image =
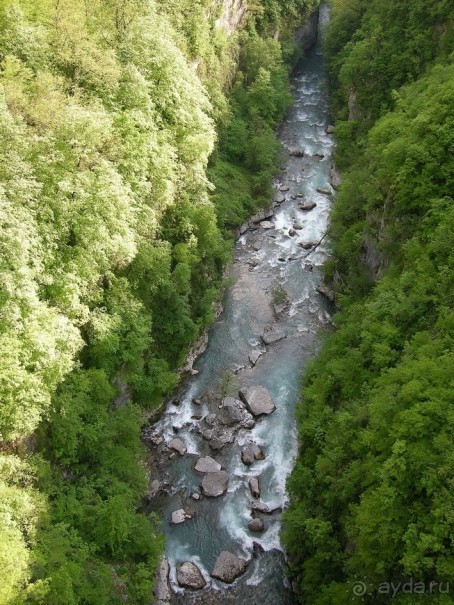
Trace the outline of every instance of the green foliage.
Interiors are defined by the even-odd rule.
[[[282,118],[291,101],[289,92],[288,69],[284,64],[282,48],[279,42],[273,38],[262,38],[253,29],[242,32],[240,37],[241,47],[238,72],[231,96],[231,118],[225,127],[221,129],[218,153],[209,172],[210,177],[215,187],[215,192],[212,198],[215,206],[219,224],[222,230],[237,228],[255,210],[261,206],[268,204],[271,193],[271,180],[277,169],[280,146],[275,133],[275,127]],[[233,197],[231,185],[233,180],[236,184],[235,192]]]
[[[334,109],[341,120],[336,124],[337,152],[344,179],[334,205],[330,231],[333,255],[324,272],[335,281],[341,311],[335,315],[336,332],[326,336],[321,352],[307,370],[298,411],[301,451],[288,485],[292,503],[284,518],[284,540],[290,553],[290,570],[298,586],[301,603],[341,605],[351,599],[354,581],[363,579],[370,588],[362,601],[372,604],[389,603],[389,595],[379,594],[380,583],[412,580],[427,583],[452,581],[453,481],[453,361],[454,324],[452,319],[454,259],[450,238],[454,229],[453,182],[454,69],[446,48],[452,19],[446,3],[353,2],[335,1],[327,46],[332,74],[340,73],[335,85]],[[345,121],[346,90],[353,86],[365,120]],[[435,594],[426,597],[429,603],[452,603],[452,597]],[[416,597],[398,592],[392,601],[412,604]],[[416,79],[393,93],[395,86]]]
[[[454,36],[452,7],[449,1],[432,0],[428,2],[417,0],[392,1],[334,0],[331,20],[326,41],[326,49],[330,59],[329,72],[335,90],[334,109],[345,115],[348,97],[354,91],[356,98],[356,111],[365,118],[374,119],[392,105],[392,93],[402,85],[417,78],[428,64],[432,63],[435,58],[445,60],[452,51]]]
[[[285,304],[288,300],[288,296],[286,290],[280,287],[277,287],[272,290],[271,295],[272,293],[272,298],[273,304],[278,305]]]
[[[217,24],[224,10],[220,3],[165,0],[95,0],[88,2],[41,0],[5,0],[0,3],[0,343],[0,435],[3,455],[0,465],[0,604],[37,603],[45,605],[148,603],[162,543],[156,518],[139,513],[146,482],[140,436],[145,410],[154,409],[175,386],[188,347],[210,323],[230,250],[228,229],[238,225],[259,206],[269,202],[271,177],[274,173],[279,149],[274,129],[289,103],[288,68],[283,59],[292,57],[288,20],[314,4],[303,0],[272,8],[269,2],[250,7],[249,21],[243,33],[225,31]],[[282,45],[273,35],[281,25],[287,33]]]

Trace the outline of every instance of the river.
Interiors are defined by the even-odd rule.
[[[231,273],[234,283],[225,293],[223,312],[210,331],[208,347],[193,365],[198,374],[185,383],[177,405],[169,402],[163,416],[151,429],[157,443],[151,455],[158,467],[161,489],[152,501],[152,510],[159,510],[163,522],[174,604],[235,603],[269,605],[293,604],[292,592],[284,573],[285,557],[280,540],[280,514],[261,514],[266,530],[259,534],[249,531],[251,496],[248,483],[250,477],[260,477],[261,500],[271,509],[286,507],[287,499],[285,484],[295,462],[298,445],[295,412],[303,368],[317,347],[317,331],[330,320],[330,305],[316,289],[321,277],[319,268],[326,258],[327,251],[323,237],[327,229],[331,200],[330,176],[332,139],[325,131],[328,121],[328,99],[321,45],[323,30],[328,18],[328,8],[321,6],[318,42],[305,56],[292,77],[295,101],[279,131],[279,136],[287,152],[281,174],[275,182],[276,195],[284,188],[285,202],[275,206],[271,227],[248,230],[237,241]],[[267,388],[276,406],[276,412],[258,419],[253,429],[240,429],[233,442],[216,451],[200,433],[208,427],[203,417],[218,412],[222,393],[237,397],[239,388],[253,385]],[[227,493],[219,497],[194,499],[192,494],[199,494],[202,475],[193,469],[198,456],[208,456],[217,460],[230,475]],[[231,587],[210,577],[216,558],[225,549],[252,561],[245,572]],[[200,591],[185,591],[179,587],[176,578],[176,564],[190,560],[199,566],[208,586]],[[247,466],[241,461],[241,449],[252,441],[262,448],[265,458]],[[265,347],[261,335],[270,324],[284,332],[287,337]],[[181,439],[189,451],[183,457],[167,449],[166,444],[174,437]],[[172,511],[183,509],[194,517],[178,525],[170,523]],[[262,353],[254,367],[248,359],[252,351]],[[311,211],[299,209],[301,204],[310,201],[317,203]],[[311,242],[319,245],[306,249],[301,246]],[[287,304],[277,306],[285,295]],[[192,402],[201,398],[202,404]]]

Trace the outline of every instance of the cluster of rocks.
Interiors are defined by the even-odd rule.
[[[211,572],[210,576],[230,585],[237,578],[245,572],[250,562],[241,558],[229,551],[222,551],[218,557]],[[191,590],[199,590],[205,588],[207,582],[198,566],[194,562],[186,561],[177,566],[176,573],[178,584],[182,587]],[[168,598],[168,572],[168,563],[164,565],[161,576],[167,574],[167,576],[161,578],[160,586],[167,586],[167,590],[159,589],[155,594],[161,603],[160,595]]]
[[[276,407],[267,389],[261,386],[245,386],[239,390],[238,397],[228,396],[223,398],[215,413],[195,414],[200,420],[199,432],[213,450],[220,450],[228,443],[234,442],[236,433],[241,429],[252,429],[260,417],[273,413]],[[200,491],[192,494],[192,500],[220,497],[226,493],[230,478],[229,474],[213,456],[205,455],[197,458],[194,465],[194,470],[203,475],[200,486]],[[211,577],[229,584],[245,572],[250,562],[229,551],[223,551],[217,559],[211,573]],[[248,525],[249,532],[258,533],[265,531],[265,524],[261,516],[272,512],[267,505],[260,500],[261,494],[260,476],[249,477],[248,485],[251,496],[250,508],[251,516]],[[177,564],[176,575],[178,584],[183,588],[190,590],[203,590],[210,580],[194,561],[185,561]],[[161,434],[153,433],[146,435],[148,439],[171,456],[185,456],[189,450],[183,440],[176,436],[166,442]],[[257,443],[251,441],[242,447],[240,454],[242,462],[247,466],[264,459],[265,455],[262,449]],[[161,566],[156,591],[158,603],[167,603],[169,566],[165,559]],[[172,512],[170,522],[174,525],[179,525],[194,518],[196,509],[191,510],[190,499],[180,508]],[[262,335],[262,341],[266,346],[285,338],[286,334],[275,326],[267,326]],[[200,406],[217,400],[213,392],[205,396],[193,400],[194,405]],[[265,351],[255,348],[249,355],[249,360],[253,367]],[[150,494],[154,495],[162,488],[159,480],[154,480],[150,487]]]

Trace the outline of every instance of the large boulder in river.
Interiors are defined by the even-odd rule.
[[[209,456],[199,458],[195,466],[195,470],[199,472],[206,473],[217,472],[221,470],[221,464]]]
[[[202,589],[206,586],[206,582],[200,570],[194,563],[190,562],[185,562],[177,567],[177,580],[180,586],[184,588],[188,588],[194,590]]]
[[[257,518],[254,518],[248,523],[248,527],[251,532],[263,532],[264,530],[264,523],[261,519]]]
[[[217,415],[217,417],[220,423],[225,426],[233,426],[237,424],[244,428],[253,428],[255,424],[255,421],[253,417],[244,407],[243,402],[233,397],[229,396],[224,398],[222,406]]]
[[[268,345],[283,339],[286,338],[286,334],[281,330],[273,326],[269,326],[265,328],[264,333],[260,336],[265,344]]]
[[[241,402],[232,397],[226,397],[223,401],[222,407],[221,408],[217,415],[217,417],[222,424],[227,426],[232,425],[239,423],[242,419],[242,410],[243,406]]]
[[[248,466],[252,465],[255,460],[255,458],[254,453],[251,447],[247,447],[242,450],[241,455],[242,462],[247,466]]]
[[[262,352],[259,350],[255,350],[257,349],[253,350],[249,353],[249,360],[253,366],[255,366],[258,360],[262,355]]]
[[[304,150],[299,148],[292,147],[288,149],[289,156],[290,155],[294,157],[302,157],[305,155],[305,151]]]
[[[216,560],[214,568],[211,574],[211,576],[220,580],[226,583],[231,583],[238,577],[244,573],[248,565],[247,561],[238,557],[229,551],[223,551]]]
[[[261,227],[266,230],[269,230],[274,228],[274,223],[270,221],[266,220],[260,222],[260,227]]]
[[[250,223],[255,224],[259,223],[267,219],[271,218],[274,214],[274,210],[271,208],[267,209],[262,209],[250,218],[249,221]]]
[[[275,411],[276,407],[267,389],[259,386],[248,387],[242,388],[239,392],[241,398],[245,403],[247,408],[255,417],[263,414],[267,415]]]
[[[242,450],[241,455],[242,462],[249,467],[255,460],[263,460],[265,457],[264,453],[258,445],[253,443],[247,446]]]
[[[168,447],[176,451],[181,455],[183,455],[187,452],[187,448],[181,439],[177,438],[173,438],[168,444]]]
[[[305,202],[299,206],[300,209],[304,211],[309,211],[315,208],[317,204],[313,201],[307,201]]]
[[[204,477],[202,481],[202,490],[204,495],[210,497],[218,497],[224,494],[227,490],[229,479],[229,474],[225,471],[220,471],[214,472],[207,473]]]
[[[171,523],[174,524],[180,524],[186,521],[186,520],[191,517],[187,515],[184,509],[178,509],[180,510],[173,511],[171,515]]]

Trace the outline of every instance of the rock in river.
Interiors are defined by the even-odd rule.
[[[251,493],[254,498],[259,499],[260,497],[260,491],[259,478],[257,477],[251,477],[249,480],[249,486]]]
[[[247,561],[238,557],[229,551],[223,551],[217,559],[213,570],[211,576],[220,580],[226,583],[231,583],[238,577],[244,573],[248,565]]]
[[[190,562],[185,562],[177,567],[177,579],[180,586],[184,588],[188,588],[194,590],[202,589],[206,586],[206,582],[202,574],[199,569],[194,563]]]
[[[249,355],[249,360],[253,366],[255,366],[258,360],[262,355],[262,352],[258,350],[253,350]]]
[[[173,511],[171,517],[171,523],[174,524],[180,524],[187,520],[187,519],[191,517],[187,515],[184,509],[178,509],[180,510]]]
[[[245,465],[249,466],[256,460],[263,460],[265,457],[264,453],[258,445],[254,443],[244,448],[241,453],[241,459]]]
[[[268,326],[264,331],[261,337],[264,343],[268,345],[283,339],[287,336],[283,331],[279,329],[274,326]]]
[[[168,447],[176,451],[181,455],[184,455],[187,451],[187,449],[185,445],[181,439],[177,438],[174,438],[168,443]]]
[[[271,218],[274,214],[274,210],[271,208],[267,209],[262,209],[257,213],[250,218],[249,222],[253,224],[259,223],[266,220],[267,219]]]
[[[199,458],[195,466],[195,470],[199,472],[205,473],[209,473],[216,472],[221,470],[221,464],[209,456]]]
[[[217,472],[210,472],[205,475],[202,481],[202,489],[205,496],[213,497],[217,497],[223,495],[227,490],[229,479],[229,474],[225,471],[219,471]]]
[[[265,220],[260,222],[260,225],[263,229],[267,230],[275,228],[273,222]]]
[[[315,208],[317,204],[315,202],[311,201],[307,201],[300,205],[299,208],[304,211],[309,211]]]
[[[275,411],[276,407],[267,389],[259,386],[244,387],[239,391],[241,399],[245,402],[247,408],[255,417],[263,414],[267,415]]]
[[[264,531],[264,524],[262,520],[258,518],[255,518],[248,522],[248,527],[251,532],[260,532]]]

